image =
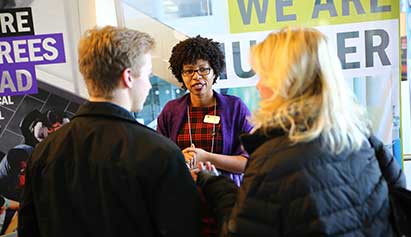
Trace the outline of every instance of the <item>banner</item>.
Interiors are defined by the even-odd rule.
[[[228,0],[229,15],[230,23],[230,33],[242,33],[247,32],[272,30],[281,28],[292,25],[311,27],[323,25],[337,25],[354,23],[378,21],[383,20],[398,19],[399,15],[399,1],[385,0],[309,0],[304,2],[293,0]]]
[[[253,99],[257,94],[255,88],[258,78],[251,69],[249,61],[251,47],[261,41],[270,33],[287,26],[292,27],[308,26],[316,28],[326,35],[335,47],[343,69],[344,76],[351,86],[360,103],[367,107],[373,124],[374,133],[389,146],[400,163],[402,163],[400,139],[400,101],[399,84],[400,80],[399,29],[399,2],[392,0],[329,0],[325,1],[315,0],[300,2],[289,0],[227,0],[229,22],[227,26],[229,33],[208,33],[207,36],[223,43],[223,47],[226,57],[226,72],[218,81],[215,87],[223,89],[228,93],[240,96],[252,110],[258,107],[258,99]]]
[[[273,0],[228,0],[229,19],[229,27],[231,34],[209,34],[209,36],[223,43],[226,56],[227,71],[226,75],[222,76],[216,86],[220,88],[255,86],[257,79],[249,64],[249,57],[250,47],[263,40],[269,33],[287,26],[313,26],[325,34],[335,46],[342,65],[345,77],[349,79],[356,77],[378,77],[383,76],[397,80],[399,73],[399,3],[395,1],[360,0],[352,1],[341,0],[337,1],[328,0],[328,2],[316,0],[306,1],[302,4],[295,1]]]

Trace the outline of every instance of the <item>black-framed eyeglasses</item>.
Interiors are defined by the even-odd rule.
[[[193,76],[196,71],[199,75],[204,76],[206,76],[210,74],[211,70],[211,68],[200,68],[196,70],[192,69],[183,70],[182,73],[184,76],[191,77]]]

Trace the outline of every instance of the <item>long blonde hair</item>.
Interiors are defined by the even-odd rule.
[[[251,120],[254,125],[266,131],[276,128],[280,128],[288,134],[290,140],[296,143],[301,142],[307,142],[320,137],[322,141],[332,152],[337,154],[348,148],[355,150],[359,149],[361,145],[370,133],[370,123],[366,115],[366,110],[356,103],[355,96],[344,80],[340,62],[335,52],[325,36],[317,30],[309,28],[299,28],[295,29],[287,28],[276,33],[272,33],[262,42],[252,48],[251,59],[252,66],[261,79],[259,83],[272,90],[272,96],[261,100],[260,107],[254,114]]]

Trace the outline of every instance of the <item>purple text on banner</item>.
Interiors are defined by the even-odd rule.
[[[29,94],[34,94],[38,92],[37,85],[36,74],[34,65],[16,65],[14,66],[10,65],[6,68],[1,67],[0,74],[0,96],[9,96]]]
[[[63,36],[60,32],[59,34],[52,34],[34,35],[11,37],[6,37],[0,38],[0,65],[7,67],[12,64],[35,65],[61,63],[65,63],[65,52],[64,47]]]
[[[30,35],[26,36],[4,37],[0,38],[0,96],[5,96],[29,94],[37,93],[37,80],[35,70],[35,65],[62,63],[66,62],[64,46],[63,36],[60,32],[59,34]]]

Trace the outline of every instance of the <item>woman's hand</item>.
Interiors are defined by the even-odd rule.
[[[209,159],[210,153],[200,148],[195,148],[193,144],[191,147],[186,148],[182,151],[186,162],[190,168],[191,169],[193,169],[197,167],[197,163],[200,162],[205,162],[209,161]]]
[[[194,169],[196,167],[197,161],[196,162],[197,158],[196,149],[193,144],[191,147],[188,147],[182,150],[183,156],[184,154],[185,161],[187,165],[190,169]]]
[[[210,153],[206,151],[205,150],[200,148],[196,148],[195,150],[196,158],[196,162],[205,162],[210,161],[209,159]]]

